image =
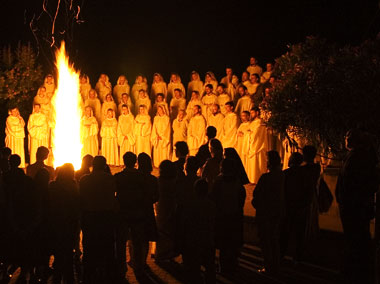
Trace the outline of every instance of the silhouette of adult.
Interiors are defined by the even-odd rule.
[[[256,217],[258,228],[258,232],[261,244],[261,248],[264,256],[264,269],[259,271],[274,274],[279,273],[280,261],[280,245],[279,241],[280,237],[280,228],[281,220],[284,216],[284,184],[285,176],[281,169],[281,159],[277,151],[269,151],[267,154],[267,165],[269,172],[262,175],[259,179],[255,189],[254,188],[252,204],[256,211]]]
[[[305,177],[304,172],[301,167],[303,161],[303,157],[301,153],[295,152],[291,154],[288,162],[289,168],[283,171],[285,175],[285,181],[284,194],[286,209],[286,216],[284,219],[281,234],[281,255],[284,256],[287,251],[290,235],[295,235],[296,252],[293,256],[295,260],[300,260],[305,244],[305,238],[306,226],[309,215],[311,201],[307,192],[304,186],[304,179]]]
[[[220,141],[214,138],[210,140],[209,145],[211,156],[206,162],[203,167],[201,171],[201,176],[206,179],[209,185],[210,191],[212,187],[214,182],[214,181],[219,174],[220,172],[220,164],[223,158],[223,147]]]
[[[209,148],[209,142],[216,137],[217,133],[217,131],[215,127],[213,126],[208,126],[206,130],[207,141],[205,144],[201,145],[196,155],[194,155],[198,158],[200,166],[201,167],[205,164],[208,159],[211,158],[211,154]]]
[[[49,213],[50,237],[54,259],[54,273],[53,277],[55,281],[60,282],[62,278],[67,283],[74,283],[73,266],[73,252],[75,245],[76,236],[79,226],[80,204],[79,192],[77,184],[74,178],[74,168],[72,164],[66,163],[58,169],[56,180],[50,183],[49,188]]]
[[[123,279],[126,271],[126,243],[129,234],[132,248],[131,257],[131,264],[134,270],[135,275],[138,278],[143,276],[144,262],[143,258],[144,252],[144,242],[146,223],[150,215],[149,215],[152,204],[147,188],[147,183],[145,182],[144,175],[135,168],[137,158],[135,154],[131,152],[126,152],[123,157],[125,168],[122,172],[115,174],[116,184],[116,195],[120,208],[120,222],[118,232],[117,249],[117,253],[120,275]]]
[[[244,188],[237,173],[234,161],[230,159],[225,159],[221,162],[220,171],[221,171],[220,175],[216,178],[212,188],[211,195],[216,205],[216,246],[220,251],[220,260],[221,272],[225,274],[233,274],[236,272],[237,264],[237,260],[239,255],[239,251],[243,243],[243,209],[246,196],[246,193]]]
[[[189,151],[187,143],[183,141],[178,141],[175,145],[175,153],[178,160],[174,162],[175,167],[176,165],[177,171],[177,176],[179,177],[184,175],[184,165],[186,161],[186,158],[189,153]]]
[[[339,174],[336,190],[336,198],[339,205],[340,216],[343,227],[345,242],[345,251],[344,274],[350,283],[372,283],[370,280],[369,262],[370,256],[370,221],[374,216],[374,194],[378,189],[379,182],[376,170],[376,166],[378,162],[375,150],[373,149],[369,135],[357,129],[353,129],[348,131],[345,138],[345,142],[348,152],[341,170]]]
[[[0,152],[0,171],[3,173],[5,173],[9,171],[9,158],[12,153],[11,149],[7,147],[3,147]]]
[[[48,157],[49,153],[49,149],[44,146],[40,146],[37,150],[36,155],[36,162],[33,164],[27,166],[26,170],[26,174],[31,177],[34,178],[39,169],[43,168],[47,169],[50,175],[50,180],[53,180],[55,176],[55,172],[53,168],[47,165],[46,166],[44,162]]]
[[[183,237],[183,244],[182,255],[188,283],[203,283],[200,272],[201,265],[205,266],[205,283],[215,283],[215,235],[214,230],[216,214],[216,207],[213,201],[208,198],[208,182],[204,179],[198,179],[193,186],[194,192],[194,197],[183,205],[183,209],[181,215],[181,226],[180,230]]]
[[[75,172],[75,178],[77,182],[79,182],[82,176],[86,175],[91,173],[91,168],[93,164],[94,157],[93,156],[88,154],[83,157],[82,160],[81,168]]]
[[[115,196],[116,188],[116,184],[114,176],[104,171],[106,164],[106,159],[102,156],[96,156],[93,160],[93,172],[82,177],[80,181],[80,201],[82,216],[81,221],[81,225],[83,236],[82,242],[83,246],[83,257],[84,279],[85,283],[111,282],[115,274],[113,270],[115,255],[114,249],[115,239],[115,216],[117,208],[117,204]]]
[[[176,248],[176,224],[177,202],[176,179],[176,169],[174,163],[168,160],[164,160],[159,167],[159,176],[158,180],[159,190],[159,200],[156,207],[157,213],[156,219],[158,232],[158,236],[155,259],[158,263],[161,261],[169,261],[178,255]]]
[[[8,172],[4,173],[4,181],[7,204],[7,238],[1,241],[6,243],[8,247],[8,259],[10,263],[21,267],[21,274],[19,277],[20,280],[25,280],[25,276],[32,270],[36,263],[37,253],[37,230],[40,224],[40,209],[37,190],[33,181],[30,177],[26,176],[23,170],[19,168],[21,161],[20,157],[15,154],[10,156],[9,160],[10,168]]]
[[[147,204],[147,217],[145,225],[145,233],[143,241],[143,252],[142,261],[147,268],[146,261],[149,250],[149,241],[157,241],[158,236],[156,223],[154,210],[153,205],[157,202],[159,198],[158,187],[158,182],[157,178],[151,174],[152,170],[153,172],[152,161],[149,155],[145,153],[140,153],[138,156],[138,171],[143,174],[146,185],[149,201],[150,199],[150,204]]]

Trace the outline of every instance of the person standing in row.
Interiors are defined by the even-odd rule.
[[[29,142],[30,164],[35,163],[36,159],[36,154],[38,147],[43,146],[48,147],[48,124],[46,116],[40,111],[40,105],[36,103],[33,107],[33,113],[30,115],[27,128],[29,133]]]
[[[135,147],[136,141],[134,131],[135,124],[134,120],[134,116],[130,113],[130,110],[127,105],[123,105],[121,109],[121,114],[118,119],[118,126],[117,130],[118,144],[120,147],[120,161],[122,161],[122,159],[123,155],[127,152],[133,152],[135,151]]]
[[[193,91],[197,91],[200,95],[203,91],[203,83],[200,78],[199,73],[195,71],[192,71],[191,74],[190,82],[188,83],[187,92],[187,97],[188,95],[187,101],[190,101],[191,97]]]
[[[165,160],[169,159],[170,153],[170,145],[171,137],[170,124],[170,120],[169,116],[165,112],[163,107],[159,106],[157,110],[157,114],[154,119],[151,136],[151,141],[153,148],[153,163],[156,168],[158,168],[161,162]]]
[[[139,110],[139,114],[136,116],[135,121],[135,126],[134,130],[136,142],[136,153],[137,155],[144,152],[150,156],[151,156],[151,145],[150,138],[152,130],[151,118],[150,117],[148,113],[147,108],[145,105],[140,105]]]
[[[130,94],[130,86],[129,86],[127,78],[123,75],[120,75],[118,79],[116,84],[113,89],[113,97],[114,97],[117,104],[120,104],[122,96],[124,93]]]
[[[109,165],[119,166],[118,144],[117,143],[117,122],[114,111],[110,108],[107,112],[107,118],[103,121],[100,133],[102,140],[101,147],[101,151],[102,155],[106,158]]]
[[[98,135],[99,129],[98,127],[98,123],[95,117],[93,116],[93,112],[90,106],[85,107],[85,112],[82,118],[81,123],[81,139],[83,144],[82,153],[82,158],[86,155],[97,156],[99,151]]]
[[[200,146],[205,142],[206,122],[206,121],[201,112],[201,108],[199,105],[195,105],[193,109],[193,116],[190,120],[188,128],[187,138],[187,142],[189,147],[189,152],[191,156],[194,156],[197,152]]]
[[[21,160],[20,165],[21,168],[25,168],[25,155],[24,144],[25,130],[24,132],[25,123],[19,112],[18,108],[10,109],[8,113],[9,115],[6,120],[6,127],[5,131],[6,135],[5,140],[5,146],[10,148],[12,150],[12,154],[18,154]]]

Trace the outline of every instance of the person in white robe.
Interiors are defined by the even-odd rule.
[[[166,82],[164,82],[163,78],[160,73],[155,73],[153,76],[153,81],[151,86],[151,90],[150,97],[153,102],[155,101],[156,97],[157,94],[160,93],[164,94],[166,101],[167,95],[167,86]]]
[[[199,105],[203,110],[203,105],[200,97],[200,93],[198,91],[194,90],[191,94],[191,100],[188,102],[186,110],[187,116],[187,120],[190,120],[193,115],[193,110],[195,105]]]
[[[221,133],[220,140],[223,146],[223,148],[235,148],[237,141],[237,131],[239,124],[238,118],[234,111],[234,105],[232,101],[225,103],[226,114],[225,117],[223,121],[223,127]]]
[[[156,95],[156,100],[153,106],[152,111],[152,116],[155,116],[157,113],[158,106],[162,106],[165,110],[165,113],[169,114],[169,108],[167,102],[165,100],[164,94],[160,93]]]
[[[83,146],[81,154],[82,158],[86,155],[90,155],[94,157],[98,155],[99,151],[98,133],[99,131],[98,123],[93,113],[93,109],[88,105],[85,109],[84,114],[81,120],[81,139]]]
[[[111,94],[112,94],[112,87],[110,82],[109,81],[109,77],[105,74],[101,74],[96,84],[95,89],[96,90],[100,100],[103,102],[105,101],[106,95]]]
[[[105,100],[102,105],[102,121],[103,121],[107,118],[108,114],[108,110],[111,109],[113,110],[116,115],[117,109],[116,103],[115,103],[111,94],[107,94]]]
[[[117,104],[120,104],[122,98],[122,94],[126,93],[129,94],[130,94],[130,87],[127,80],[126,76],[122,75],[120,76],[119,76],[116,84],[113,89],[113,96]]]
[[[135,106],[135,112],[138,113],[139,113],[141,104],[142,105],[145,105],[147,109],[148,114],[152,113],[151,112],[152,107],[151,100],[147,94],[144,90],[140,90],[139,92],[139,96],[137,102]]]
[[[136,153],[137,157],[140,153],[145,153],[151,156],[151,139],[150,141],[152,129],[151,118],[150,116],[149,116],[147,107],[144,105],[140,105],[139,108],[139,114],[136,116],[135,121],[134,133],[136,142]]]
[[[233,74],[233,72],[232,68],[228,67],[226,69],[226,76],[221,79],[220,83],[225,85],[226,87],[225,89],[227,93],[231,98],[233,101],[236,93],[236,89],[239,83],[239,80],[237,76]]]
[[[132,87],[131,94],[130,98],[131,97],[133,104],[136,104],[138,97],[139,92],[140,90],[144,90],[147,94],[148,92],[148,85],[146,77],[142,75],[138,75],[135,80],[135,82]]]
[[[237,103],[236,108],[235,110],[237,115],[240,116],[242,112],[247,111],[249,112],[253,106],[253,103],[251,98],[248,92],[246,87],[243,85],[242,85],[238,87],[238,92],[240,97]]]
[[[248,111],[243,111],[240,115],[241,123],[237,131],[237,139],[236,150],[238,153],[242,161],[244,167],[247,172],[247,157],[249,145],[249,141],[250,117],[250,112]]]
[[[130,112],[133,113],[135,112],[135,109],[131,99],[128,93],[123,93],[121,96],[121,100],[118,106],[118,114],[121,115],[122,113],[122,107],[123,105],[127,105],[127,108],[128,106]]]
[[[202,94],[203,90],[203,83],[198,72],[194,71],[192,71],[190,79],[190,82],[188,83],[187,90],[187,101],[190,101],[192,94],[193,91],[198,91],[199,94]]]
[[[209,84],[211,84],[213,86],[213,90],[215,90],[217,88],[218,82],[213,72],[209,71],[207,72],[206,72],[204,85],[203,86],[203,92],[199,95],[203,96],[205,93],[206,92],[205,87]]]
[[[118,119],[118,127],[117,131],[118,143],[120,147],[120,161],[123,161],[123,155],[127,152],[135,152],[135,145],[134,124],[134,117],[127,105],[123,105],[121,109],[122,111]]]
[[[241,77],[241,81],[240,85],[245,85],[245,87],[248,82],[249,82],[250,76],[249,72],[245,71],[243,71]]]
[[[251,120],[249,131],[249,146],[247,156],[247,171],[248,177],[251,183],[257,184],[258,181],[261,175],[267,171],[267,153],[266,155],[268,149],[267,144],[267,133],[266,126],[262,122],[260,115],[260,111],[258,107],[254,107],[250,112]]]
[[[24,120],[20,114],[18,108],[10,109],[8,113],[9,115],[6,120],[6,124],[5,133],[6,134],[5,141],[5,146],[11,149],[12,154],[16,154],[20,156],[21,160],[20,167],[25,169],[25,152],[24,147],[25,129],[24,131],[25,124]]]
[[[273,64],[271,63],[267,63],[266,66],[266,70],[263,74],[262,72],[261,79],[261,83],[265,83],[268,82],[273,72]]]
[[[225,105],[228,102],[232,100],[232,99],[225,91],[225,85],[221,83],[222,84],[218,84],[218,86],[216,90],[217,100],[218,103],[220,107],[221,112],[224,116],[226,114]]]
[[[151,141],[153,148],[153,164],[157,169],[161,162],[170,158],[170,147],[171,135],[170,120],[169,116],[165,112],[163,107],[159,106],[157,110],[157,114],[154,118],[151,136]]]
[[[205,143],[206,141],[206,121],[203,115],[202,116],[201,108],[199,105],[195,105],[193,109],[193,115],[189,122],[187,136],[187,142],[189,149],[189,155],[191,156],[195,156],[198,151],[199,147]]]
[[[89,96],[88,99],[85,100],[84,107],[90,106],[93,111],[93,113],[96,119],[97,119],[98,125],[101,125],[102,119],[102,112],[101,108],[102,106],[97,94],[95,90],[93,89],[92,88],[89,92]]]
[[[33,106],[33,113],[29,117],[27,128],[29,133],[28,137],[29,143],[28,142],[30,157],[30,164],[36,163],[36,155],[38,147],[43,146],[48,147],[48,122],[46,117],[41,111],[41,107],[38,103]]]
[[[250,76],[250,81],[246,85],[249,95],[254,95],[256,92],[260,84],[260,78],[258,74],[256,73],[255,73]]]
[[[176,119],[175,118],[172,124],[173,134],[173,144],[174,146],[177,142],[182,141],[186,142],[187,141],[187,137],[188,121],[186,118],[186,113],[184,110],[180,110]]]
[[[170,104],[170,102],[174,96],[174,92],[176,89],[180,89],[181,91],[181,96],[184,98],[186,98],[186,91],[184,86],[181,81],[181,77],[176,73],[172,73],[170,79],[170,81],[168,85],[168,89],[166,101]]]
[[[215,104],[211,106],[211,110],[212,114],[209,118],[207,127],[208,126],[212,126],[215,127],[217,131],[216,136],[215,138],[219,140],[221,139],[222,132],[224,121],[225,116],[220,112],[220,106],[217,104]]]
[[[208,119],[211,114],[211,107],[213,104],[217,104],[217,97],[213,92],[213,86],[210,84],[209,84],[205,86],[205,95],[201,98],[203,108],[202,110],[202,114],[203,114],[206,120],[207,123],[208,121]]]
[[[52,109],[51,100],[48,96],[46,90],[47,89],[43,86],[41,86],[38,90],[36,96],[34,97],[33,104],[39,104],[41,107],[40,111],[45,115],[48,121],[50,121],[52,118]]]
[[[89,93],[92,88],[90,83],[89,78],[87,75],[81,75],[80,78],[80,92],[83,102],[85,102],[89,97]]]
[[[174,90],[174,96],[170,102],[170,116],[172,121],[177,117],[179,110],[185,110],[186,108],[186,100],[182,95],[182,90],[178,88]]]
[[[108,109],[106,117],[102,123],[100,134],[102,140],[101,147],[101,155],[105,157],[108,165],[113,166],[118,166],[120,165],[119,161],[117,131],[118,123],[115,117],[115,113],[113,109]]]
[[[246,71],[249,72],[250,75],[254,74],[258,74],[260,77],[262,73],[262,68],[259,66],[257,61],[255,57],[251,57],[250,60],[250,64],[247,68]]]
[[[46,90],[46,96],[50,99],[51,99],[55,92],[56,87],[53,75],[49,74],[45,77],[44,82],[44,86]]]

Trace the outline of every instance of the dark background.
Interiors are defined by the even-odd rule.
[[[365,39],[376,36],[379,31],[379,8],[378,1],[302,0],[276,2],[270,1],[224,1],[194,1],[172,0],[166,1],[108,0],[73,0],[73,6],[81,6],[79,17],[80,23],[71,20],[74,12],[67,9],[69,0],[61,0],[60,10],[57,18],[55,40],[66,39],[71,58],[77,68],[89,75],[94,86],[100,73],[107,73],[114,85],[118,75],[125,74],[132,85],[137,74],[142,73],[148,77],[150,83],[153,72],[161,72],[167,82],[171,72],[178,72],[186,83],[192,70],[199,71],[203,80],[205,71],[214,71],[219,80],[224,73],[224,68],[228,65],[234,68],[239,77],[248,64],[250,56],[256,56],[261,66],[286,52],[287,46],[304,40],[307,35],[316,35],[341,44],[357,44]],[[43,13],[42,0],[0,0],[0,46],[31,42],[38,52],[38,60],[43,66],[45,73],[52,73],[54,68],[52,54],[53,49],[49,45],[52,23],[47,13]],[[45,1],[47,11],[53,15],[57,6],[57,0]],[[33,27],[35,31],[33,36],[29,23],[35,15]]]

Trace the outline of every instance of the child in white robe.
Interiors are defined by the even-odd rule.
[[[118,79],[116,84],[113,89],[113,96],[117,104],[120,104],[122,98],[122,94],[126,93],[129,94],[130,94],[130,86],[129,86],[127,78],[123,75],[120,75]]]
[[[152,110],[152,114],[154,117],[157,113],[158,106],[160,106],[164,107],[165,111],[165,113],[169,114],[170,113],[169,110],[167,102],[166,102],[163,94],[160,93],[156,95],[156,100],[153,106]]]
[[[136,105],[135,104],[136,113],[139,113],[140,107],[141,105],[145,105],[145,106],[147,109],[147,113],[150,114],[151,112],[152,106],[151,101],[148,95],[147,94],[144,90],[140,90],[139,92],[139,96]]]
[[[87,106],[86,108],[85,106],[85,111],[81,121],[81,139],[83,144],[82,153],[82,158],[86,155],[90,155],[94,157],[98,155],[99,152],[98,133],[99,132],[98,123],[94,115],[93,116],[93,111],[91,107]]]
[[[97,119],[98,125],[101,125],[102,119],[101,107],[101,103],[95,90],[93,89],[92,88],[89,92],[89,97],[85,100],[84,107],[90,106],[93,111],[93,113],[96,119]]]
[[[186,112],[183,110],[179,110],[177,118],[173,121],[172,125],[173,133],[173,147],[177,142],[182,141],[186,142],[187,140],[187,135],[188,121],[186,118]]]
[[[129,112],[134,113],[135,111],[135,109],[131,99],[128,93],[123,93],[121,96],[121,101],[119,102],[118,109],[118,114],[121,115],[122,113],[122,107],[123,105],[127,105]]]
[[[92,89],[91,85],[89,81],[89,79],[87,75],[81,75],[80,78],[80,92],[83,102],[84,102],[88,99],[90,90]]]
[[[206,121],[203,115],[202,116],[201,108],[199,105],[195,105],[193,111],[193,116],[190,120],[188,127],[187,138],[187,142],[189,149],[189,153],[191,156],[195,156],[198,151],[199,147],[205,143],[206,139]]]
[[[113,109],[108,109],[106,117],[102,124],[100,135],[102,139],[101,148],[101,153],[106,159],[108,165],[115,166],[119,166],[118,144],[117,143],[117,121],[115,117],[115,113]]]
[[[171,135],[170,120],[169,116],[165,113],[165,109],[161,106],[158,105],[157,114],[154,119],[151,136],[151,141],[153,148],[153,164],[157,169],[161,162],[170,158],[170,137]]]
[[[139,108],[139,114],[136,116],[135,121],[134,131],[136,142],[136,153],[137,157],[140,153],[145,153],[151,156],[151,144],[150,140],[152,129],[151,119],[148,113],[147,107],[144,105],[140,105]]]
[[[144,90],[147,94],[148,92],[148,86],[146,77],[142,75],[138,75],[135,80],[135,83],[133,84],[131,92],[130,97],[132,100],[133,104],[136,104],[138,97],[139,92],[140,90]]]
[[[166,82],[164,82],[163,78],[160,73],[155,73],[153,76],[153,82],[151,86],[151,90],[150,97],[153,102],[155,101],[156,97],[157,94],[160,93],[164,94],[166,101],[167,93],[167,86]]]
[[[191,95],[191,99],[188,103],[186,110],[187,116],[187,120],[190,120],[193,115],[193,110],[195,105],[199,105],[203,110],[203,105],[200,97],[200,93],[198,91],[194,90]]]
[[[170,112],[171,120],[173,120],[177,117],[178,113],[179,110],[183,110],[186,109],[186,100],[182,95],[182,90],[178,88],[174,90],[174,96],[170,102]]]
[[[113,99],[112,95],[110,94],[106,95],[106,96],[105,100],[102,105],[102,121],[103,121],[107,118],[108,114],[107,114],[109,109],[112,109],[116,115],[116,113],[117,109],[116,104]]]
[[[105,101],[106,95],[111,94],[112,94],[112,87],[110,82],[109,81],[109,77],[105,74],[101,74],[96,84],[95,89],[97,92],[99,96],[99,99],[103,102]]]
[[[184,86],[181,82],[181,80],[180,76],[176,73],[172,73],[170,79],[170,81],[168,85],[168,89],[166,101],[167,101],[169,105],[171,101],[174,97],[174,92],[176,89],[180,89],[181,91],[181,95],[184,99],[186,96],[186,92]]]
[[[121,113],[118,120],[118,128],[117,133],[118,139],[118,143],[120,147],[120,161],[124,160],[123,159],[123,155],[127,152],[135,152],[135,148],[134,121],[134,117],[127,105],[122,105],[121,112]]]
[[[203,83],[200,79],[199,73],[195,71],[192,71],[191,76],[191,80],[188,84],[187,91],[187,97],[188,95],[187,101],[190,101],[192,94],[193,91],[198,91],[199,94],[202,94],[203,90]]]

